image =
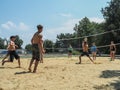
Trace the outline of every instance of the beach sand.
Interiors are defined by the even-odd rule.
[[[120,90],[120,60],[118,59],[115,60],[117,61],[110,61],[110,58],[108,57],[98,57],[96,61],[96,64],[91,63],[87,57],[83,57],[82,60],[82,64],[76,64],[77,61],[78,63],[78,57],[74,57],[71,59],[66,58],[68,57],[61,57],[57,58],[44,58],[44,63],[42,64],[40,63],[38,67],[37,73],[29,73],[27,69],[30,61],[30,59],[21,59],[22,67],[23,68],[17,68],[17,62],[15,59],[14,63],[7,63],[3,66],[0,65],[0,90],[118,90],[116,89]]]

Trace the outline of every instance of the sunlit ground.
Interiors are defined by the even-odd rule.
[[[7,63],[3,66],[0,65],[0,90],[115,90],[119,88],[120,90],[120,60],[118,59],[117,59],[114,61],[110,61],[110,58],[108,57],[98,57],[96,61],[95,60],[96,64],[92,64],[88,58],[83,56],[81,65],[75,63],[78,62],[78,57],[74,57],[70,59],[69,59],[66,57],[55,57],[53,58],[44,58],[44,63],[42,64],[40,63],[38,67],[37,73],[28,73],[28,70],[27,70],[30,60],[30,58],[21,58],[22,68],[16,68],[18,65],[16,60],[15,59],[14,63]]]

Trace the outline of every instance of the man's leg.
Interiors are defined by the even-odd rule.
[[[9,60],[4,61],[2,62],[2,66],[5,66],[3,65],[7,62],[12,62]]]
[[[10,52],[10,56],[9,60],[3,61],[2,62],[2,66],[7,62],[13,62],[14,58],[14,55],[13,57],[12,52]]]
[[[80,54],[79,59],[79,64],[81,64],[81,58],[82,56]]]
[[[86,56],[90,59],[90,61],[94,63],[94,62],[91,58],[90,56]]]
[[[21,65],[20,58],[18,58],[18,63],[20,69],[21,67]]]
[[[94,61],[94,53],[92,51],[92,55]]]
[[[5,54],[7,55],[3,58],[2,63],[9,55],[10,54]]]
[[[113,53],[113,57],[112,59],[114,62],[115,57],[115,53]]]
[[[97,56],[95,51],[95,59],[96,61],[96,56]]]
[[[37,60],[35,60],[35,63],[33,73],[36,73],[37,68],[39,61]]]
[[[20,69],[21,66],[20,57],[15,50],[13,53],[13,57],[14,56],[17,61],[18,59],[18,66]]]
[[[43,53],[41,53],[40,56],[40,63],[43,63]]]
[[[34,59],[31,59],[28,70],[31,72],[31,67],[34,61]]]
[[[68,51],[68,58],[70,58],[70,53]]]

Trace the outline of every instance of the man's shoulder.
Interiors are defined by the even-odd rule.
[[[15,43],[12,41],[10,41],[10,43]]]
[[[42,36],[42,34],[37,32],[36,31],[34,35],[37,35]]]

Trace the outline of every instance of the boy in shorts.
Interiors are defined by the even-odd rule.
[[[39,60],[40,62],[41,56],[40,52],[44,53],[45,52],[43,48],[43,46],[41,42],[41,33],[43,30],[43,26],[41,25],[37,25],[37,27],[38,31],[34,34],[31,41],[32,45],[32,58],[29,65],[28,70],[31,72],[32,71],[31,68],[34,61],[35,59],[35,65],[34,66],[33,73],[37,73],[36,72],[38,65]]]
[[[7,61],[3,60],[2,63],[3,66],[6,62],[13,62],[14,58],[14,56],[17,61],[18,59],[18,63],[19,67],[18,65],[19,69],[21,67],[20,58],[16,51],[17,44],[16,46],[14,41],[16,40],[16,36],[11,36],[10,39],[10,43],[8,47],[9,53],[7,55],[9,54],[10,56],[9,60],[5,60]]]

